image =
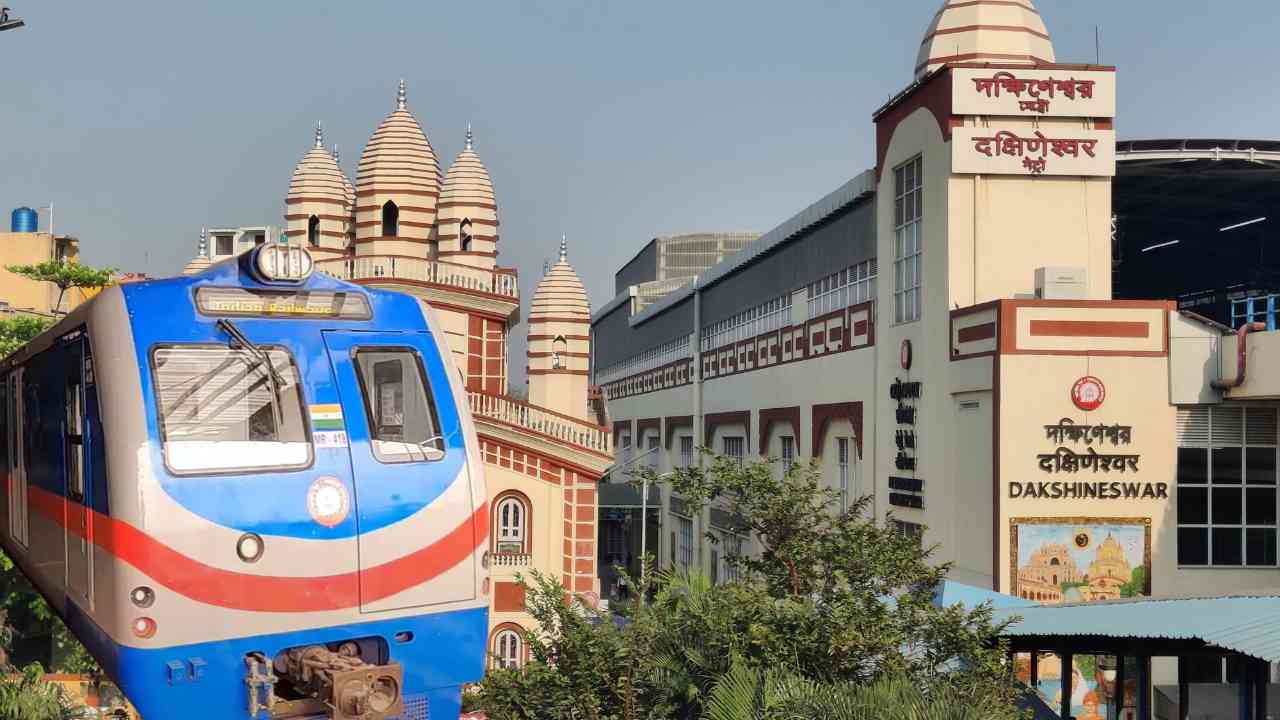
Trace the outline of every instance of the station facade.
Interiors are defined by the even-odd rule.
[[[1268,360],[1280,337],[1250,324],[1236,332],[1162,300],[1112,300],[1112,178],[1115,172],[1115,67],[1057,63],[1047,29],[1030,0],[950,2],[938,10],[921,44],[913,82],[874,114],[877,163],[686,286],[638,310],[625,291],[593,315],[597,381],[605,395],[619,452],[619,477],[642,462],[662,472],[699,462],[696,447],[745,458],[770,458],[782,472],[791,462],[814,460],[843,503],[869,494],[873,512],[939,546],[937,561],[951,563],[953,579],[1041,602],[1087,602],[1132,596],[1247,593],[1274,585],[1277,566],[1277,408],[1280,386]],[[724,508],[694,515],[664,487],[648,522],[650,549],[664,563],[726,576],[725,554],[751,551],[751,539],[736,537]]]

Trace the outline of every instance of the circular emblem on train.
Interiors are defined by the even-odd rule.
[[[333,527],[341,523],[348,515],[350,508],[349,498],[346,488],[337,478],[326,476],[319,478],[310,486],[307,497],[307,507],[313,519],[318,523],[326,527]]]
[[[905,370],[909,370],[912,363],[912,346],[909,339],[903,339],[900,348],[900,361],[901,367]]]
[[[1089,411],[1097,409],[1104,401],[1106,394],[1105,387],[1100,379],[1093,376],[1084,376],[1077,380],[1072,387],[1071,392],[1072,401],[1080,410]]]

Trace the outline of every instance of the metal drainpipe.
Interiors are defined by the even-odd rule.
[[[702,454],[696,450],[705,444],[702,402],[702,385],[700,355],[701,308],[700,277],[695,275],[693,282],[694,303],[693,362],[693,408],[695,447],[698,458],[698,468],[703,466]],[[698,534],[700,538],[704,536],[709,524],[709,507],[704,507],[698,517]],[[699,539],[696,546],[698,567],[708,570],[703,554],[707,544]]]
[[[1245,382],[1247,362],[1246,356],[1247,340],[1247,335],[1253,332],[1265,331],[1267,327],[1265,323],[1257,322],[1246,322],[1237,331],[1237,370],[1235,378],[1231,380],[1218,379],[1211,382],[1212,388],[1220,390],[1226,390],[1238,387]]]
[[[700,358],[701,299],[700,286],[700,277],[696,276],[693,281],[694,308],[692,350],[693,406],[695,449],[703,446],[707,439],[703,437],[702,398],[702,374]],[[702,464],[701,453],[698,453],[698,466]]]

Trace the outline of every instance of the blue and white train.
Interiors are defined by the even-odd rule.
[[[0,471],[5,479],[0,518],[0,543],[147,720],[171,717],[225,719],[308,717],[369,720],[458,717],[461,685],[481,679],[487,634],[487,503],[479,452],[463,386],[428,306],[410,296],[352,285],[312,271],[313,261],[305,249],[265,245],[195,276],[127,284],[106,289],[0,364]]]

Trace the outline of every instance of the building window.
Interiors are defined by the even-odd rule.
[[[787,293],[740,312],[730,317],[702,328],[700,346],[703,351],[709,351],[737,342],[754,338],[758,336],[790,325],[792,298],[791,294]]]
[[[650,469],[657,472],[659,464],[659,448],[660,438],[655,435],[648,438],[647,457],[647,463]]]
[[[692,467],[694,463],[694,448],[692,436],[681,436],[680,441],[680,457],[681,467],[686,469]]]
[[[837,440],[837,453],[840,511],[842,513],[847,512],[849,505],[850,477],[849,456],[850,438],[840,436]]]
[[[790,436],[781,436],[781,457],[784,471],[789,471],[794,464],[795,456],[795,446],[794,437]]]
[[[529,511],[527,503],[519,496],[509,495],[499,499],[495,511],[495,552],[501,554],[524,554],[528,553],[527,541],[529,537],[528,529]]]
[[[693,521],[689,518],[676,516],[677,526],[677,545],[675,558],[682,568],[687,569],[692,566],[693,552]]]
[[[315,215],[311,215],[308,220],[307,239],[308,245],[315,247],[319,245],[320,233],[320,223],[319,218]]]
[[[394,237],[398,236],[398,207],[394,202],[389,200],[382,206],[382,237]]]
[[[724,581],[729,583],[736,582],[741,579],[741,570],[738,560],[744,556],[744,547],[743,536],[735,534],[725,534],[723,538],[724,546],[724,555],[723,560],[725,564],[723,576]]]
[[[713,586],[719,583],[719,570],[720,558],[718,552],[715,550],[710,550],[710,582]]]
[[[217,235],[215,238],[215,256],[229,256],[234,254],[233,240],[233,236],[229,235]]]
[[[1277,560],[1277,409],[1229,407],[1182,407],[1178,412],[1177,487],[1177,564],[1185,566],[1276,566]]]
[[[462,251],[468,251],[472,250],[472,222],[468,217],[460,223],[459,233],[460,247]]]
[[[874,297],[877,268],[876,259],[873,258],[841,270],[807,285],[808,318],[814,318],[833,311],[870,300]]]
[[[521,666],[523,658],[523,640],[517,631],[510,629],[502,629],[494,637],[492,653],[494,657],[493,663],[495,668],[502,668],[515,669]]]
[[[924,527],[920,524],[896,520],[894,522],[895,529],[901,534],[907,537],[914,539],[917,545],[922,543]]]
[[[561,369],[567,366],[567,362],[566,356],[567,350],[567,340],[562,336],[557,336],[553,341],[552,369]]]
[[[894,222],[895,232],[894,287],[895,322],[900,323],[912,322],[920,317],[920,308],[922,220],[922,157],[918,156],[894,169],[895,181]]]
[[[629,430],[624,430],[620,435],[619,443],[620,451],[619,455],[623,463],[624,469],[631,459],[631,434]]]
[[[722,443],[724,456],[734,458],[740,465],[744,456],[744,437],[724,437]]]

